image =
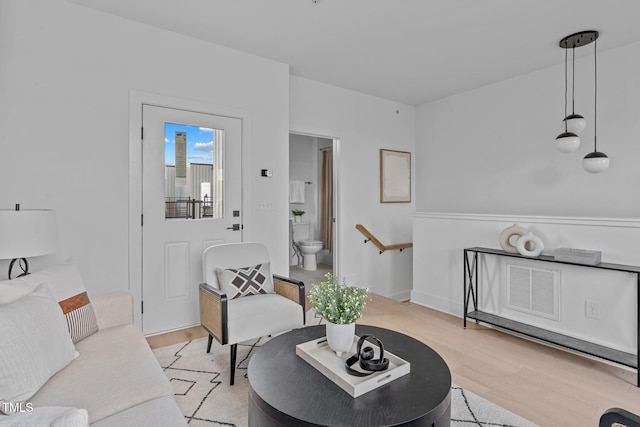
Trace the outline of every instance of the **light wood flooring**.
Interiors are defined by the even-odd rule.
[[[542,426],[598,426],[599,417],[607,408],[620,407],[640,414],[640,388],[636,387],[636,370],[616,366],[517,337],[470,322],[466,331],[462,325],[462,319],[408,302],[399,302],[372,294],[371,301],[366,308],[360,323],[392,329],[413,337],[427,344],[439,353],[447,363],[451,371],[454,383],[479,395],[486,399]],[[150,346],[154,348],[201,337],[208,335],[199,327],[147,338]]]

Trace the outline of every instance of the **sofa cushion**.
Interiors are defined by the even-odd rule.
[[[88,416],[87,411],[83,409],[64,407],[38,407],[31,410],[4,417],[0,417],[0,427],[88,427]]]
[[[80,355],[62,371],[52,377],[30,400],[36,406],[73,406],[87,409],[89,414],[89,422],[92,423],[152,399],[173,394],[171,386],[143,336],[134,325],[124,325],[101,330],[76,344]]]
[[[265,336],[303,326],[303,311],[301,305],[277,294],[263,294],[244,298],[239,298],[228,301],[228,329],[229,345],[258,337]]]
[[[234,299],[239,297],[269,293],[274,293],[274,287],[270,271],[270,264],[268,262],[247,267],[231,268],[224,269],[216,268],[216,272],[220,289],[226,294],[229,299]]]
[[[80,341],[98,330],[97,321],[82,278],[76,265],[70,262],[46,268],[25,276],[8,281],[0,282],[0,295],[4,294],[7,296],[0,296],[0,302],[9,302],[13,299],[16,299],[43,283],[47,283],[63,310],[70,334],[74,343]]]
[[[69,336],[63,314],[47,285],[43,284],[39,286],[31,293],[11,303],[0,305],[0,323],[3,331],[0,335],[0,402],[17,402],[29,399],[36,392],[57,372],[69,364],[77,354]],[[2,410],[11,413],[10,405],[3,405]]]

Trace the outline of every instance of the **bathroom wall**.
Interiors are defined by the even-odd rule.
[[[301,220],[311,223],[311,239],[320,240],[320,189],[322,169],[322,158],[320,149],[333,147],[333,140],[329,139],[296,134],[289,134],[289,179],[310,182],[312,183],[305,185],[305,203],[289,203],[289,210],[290,218],[294,219],[291,210],[296,209],[306,211]],[[324,249],[316,255],[318,263],[333,264],[333,255],[331,251]],[[297,264],[297,258],[290,252],[290,265]]]
[[[303,135],[290,134],[289,139],[289,180],[312,182],[309,184],[305,185],[305,203],[289,203],[289,217],[293,220],[293,215],[290,211],[295,209],[305,211],[301,221],[310,221],[310,238],[315,239],[319,239],[318,216],[319,209],[318,204],[318,178],[319,174],[318,163],[319,154],[318,147],[317,138]],[[292,255],[290,250],[290,265],[297,264],[297,257]]]

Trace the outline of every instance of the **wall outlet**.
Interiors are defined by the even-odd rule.
[[[593,319],[600,319],[600,307],[598,303],[587,301],[585,301],[585,317]]]

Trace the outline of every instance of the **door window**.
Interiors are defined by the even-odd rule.
[[[165,148],[165,220],[186,219],[220,219],[224,217],[224,130],[207,128],[183,124],[165,122],[164,132]]]

